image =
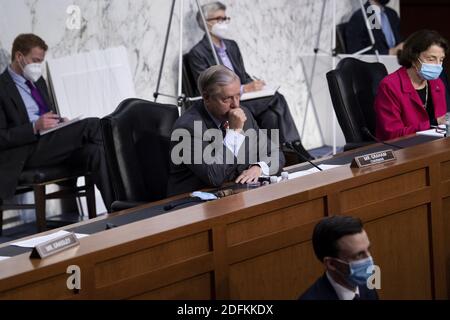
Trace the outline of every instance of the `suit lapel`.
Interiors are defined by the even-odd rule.
[[[29,122],[29,119],[25,104],[24,104],[19,92],[15,84],[8,71],[8,69],[7,68],[1,76],[1,80],[5,86],[6,90],[5,90],[8,94],[20,115],[25,118],[26,121]]]

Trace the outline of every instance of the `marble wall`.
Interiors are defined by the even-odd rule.
[[[10,50],[13,39],[18,33],[31,32],[36,33],[46,40],[50,48],[47,56],[56,58],[94,49],[102,49],[124,45],[128,50],[129,60],[138,97],[150,99],[156,88],[157,79],[169,14],[172,1],[164,0],[0,0],[0,70],[8,63]],[[232,17],[230,34],[239,44],[249,73],[256,76],[281,85],[280,91],[285,95],[301,132],[306,104],[307,94],[303,72],[299,61],[302,54],[312,54],[319,28],[319,20],[323,2],[315,0],[222,0],[229,8],[227,14]],[[177,2],[160,92],[176,95],[178,73],[177,60],[179,37],[179,12],[178,7],[182,1],[184,5],[184,39],[183,52],[187,52],[203,35],[195,23],[196,4],[195,0],[179,0]],[[323,50],[329,50],[331,43],[333,9],[331,0],[324,0],[327,4],[320,45]],[[308,149],[321,145],[316,122],[309,111],[303,139],[305,145]],[[360,0],[336,0],[336,18],[338,23],[348,19],[352,11],[358,7]],[[74,5],[80,9],[80,29],[67,28],[68,20],[72,21],[66,11]],[[393,0],[390,4],[398,9],[399,0]]]

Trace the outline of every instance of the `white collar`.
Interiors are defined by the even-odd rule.
[[[335,291],[340,301],[341,300],[353,300],[355,296],[356,295],[360,295],[359,291],[359,287],[357,286],[355,291],[349,290],[351,289],[346,288],[339,284],[332,278],[328,272],[326,272],[326,275],[331,284]]]

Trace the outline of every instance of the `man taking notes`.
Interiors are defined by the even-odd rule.
[[[107,209],[110,210],[113,197],[107,170],[99,119],[95,118],[84,119],[59,130],[43,135],[39,133],[53,128],[58,125],[61,119],[55,112],[54,107],[49,98],[46,84],[42,76],[42,66],[48,46],[41,38],[33,34],[21,34],[13,41],[12,56],[12,63],[0,76],[0,175],[2,179],[0,186],[0,199],[8,199],[13,197],[21,172],[25,169],[52,166],[64,163],[78,168],[82,166],[92,173],[94,181],[101,193]]]

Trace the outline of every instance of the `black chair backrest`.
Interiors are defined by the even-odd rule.
[[[375,134],[375,119],[374,102],[378,87],[380,82],[388,73],[385,67],[382,63],[369,63],[353,58],[345,58],[339,62],[336,69],[327,73],[328,84],[334,109],[339,123],[343,131],[347,143],[358,143],[372,140],[364,134],[362,128],[367,127],[372,134]]]
[[[134,98],[124,100],[113,113],[101,119],[106,155],[110,174],[116,199],[120,201],[155,201],[165,198],[169,173],[170,153],[170,139],[172,127],[179,115],[177,106],[160,104]]]
[[[347,23],[341,23],[336,26],[336,53],[339,54],[346,54],[347,52],[347,50],[345,38],[345,34]]]

